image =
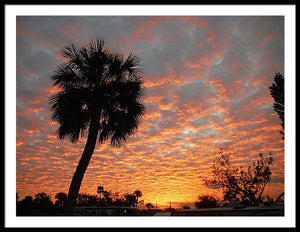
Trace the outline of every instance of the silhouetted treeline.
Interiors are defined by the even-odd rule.
[[[248,201],[242,201],[238,198],[236,199],[231,202],[226,201],[226,202],[222,199],[218,199],[213,196],[209,195],[201,195],[197,197],[199,201],[196,201],[194,204],[196,208],[211,208],[228,207],[232,207],[236,208],[243,207],[251,206],[251,203]],[[273,198],[268,195],[263,196],[260,205],[267,206],[271,206],[280,204],[284,204],[284,192],[283,192],[277,196],[276,199]],[[182,209],[187,209],[185,205]]]
[[[23,216],[52,215],[56,215],[60,213],[60,207],[56,205],[51,201],[50,196],[43,192],[42,192],[35,195],[34,198],[31,196],[26,196],[23,200],[19,201],[17,196],[17,216]]]
[[[33,197],[31,196],[27,196],[23,199],[19,201],[17,196],[17,216],[26,216],[49,215],[63,215],[64,211],[64,207],[66,203],[67,199],[67,194],[62,192],[57,193],[55,196],[55,201],[53,202],[50,197],[50,196],[43,192],[37,194]],[[128,193],[121,195],[121,197],[119,193],[114,193],[111,191],[106,191],[103,187],[99,186],[98,189],[99,196],[94,194],[80,193],[77,198],[76,203],[76,207],[107,207],[111,206],[130,207],[136,207],[140,204],[143,204],[143,201],[138,200],[142,195],[141,191],[137,190],[132,193]]]

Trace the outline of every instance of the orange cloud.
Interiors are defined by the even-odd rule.
[[[212,30],[205,38],[206,43],[207,42],[210,42],[215,38],[216,34],[216,30]]]
[[[58,25],[58,29],[60,33],[64,35],[68,35],[72,34],[80,29],[80,28],[75,27],[75,25],[73,24],[69,24],[71,23],[63,25]]]
[[[49,86],[51,87],[47,87],[46,86],[45,91],[47,94],[49,96],[59,92],[60,90],[61,92],[61,88],[57,86]]]
[[[17,35],[26,35],[27,33],[27,32],[20,28],[17,28]]]
[[[33,108],[28,108],[27,111],[30,112],[36,113],[41,111],[45,110],[45,107],[31,107]]]
[[[264,38],[257,44],[257,48],[259,48],[266,44],[268,42],[275,39],[275,35],[272,33],[270,33],[268,34],[262,37]]]
[[[33,129],[24,129],[25,133],[31,134],[38,133],[41,131],[37,128]]]
[[[19,140],[18,140],[16,144],[16,146],[17,148],[23,145],[25,143],[23,141]]]

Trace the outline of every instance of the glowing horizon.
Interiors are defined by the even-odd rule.
[[[120,148],[112,148],[108,142],[96,145],[95,151],[82,183],[80,191],[95,195],[98,185],[121,194],[139,189],[143,195],[140,200],[161,206],[169,206],[169,201],[176,203],[195,202],[200,194],[216,194],[204,185],[199,176],[209,176],[211,165],[220,148],[232,154],[231,159],[235,164],[246,166],[258,158],[259,153],[267,154],[271,151],[275,160],[271,167],[272,179],[265,192],[274,198],[284,191],[284,141],[280,138],[281,122],[273,108],[273,99],[270,95],[268,88],[273,82],[275,72],[284,72],[284,18],[277,16],[232,17],[228,16],[100,16],[63,17],[55,16],[17,16],[17,23],[17,154],[17,191],[21,200],[26,196],[44,192],[52,196],[59,192],[68,192],[69,185],[85,144],[84,137],[76,145],[66,140],[61,141],[56,138],[56,126],[51,120],[47,99],[59,89],[52,87],[50,77],[56,66],[62,62],[61,49],[72,41],[80,45],[97,35],[102,36],[106,42],[106,48],[120,52],[126,56],[132,51],[142,60],[144,86],[147,91],[143,100],[146,107],[146,114],[136,134],[128,138],[127,142]]]

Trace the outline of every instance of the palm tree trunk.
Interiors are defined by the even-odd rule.
[[[84,174],[87,169],[89,163],[95,148],[97,137],[99,125],[99,120],[92,120],[90,124],[87,141],[82,155],[75,172],[73,176],[72,181],[70,186],[67,200],[66,205],[64,209],[64,214],[67,215],[73,215],[77,197],[78,195],[82,180],[83,180]]]

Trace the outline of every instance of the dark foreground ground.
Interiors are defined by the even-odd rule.
[[[282,205],[269,207],[265,206],[256,207],[234,208],[225,207],[223,208],[207,208],[199,209],[165,210],[166,211],[158,210],[139,210],[134,208],[120,207],[109,207],[101,208],[83,207],[79,207],[75,209],[75,216],[284,216],[284,206]]]

